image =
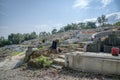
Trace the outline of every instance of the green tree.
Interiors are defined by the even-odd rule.
[[[98,17],[97,20],[98,23],[101,27],[102,23],[101,17]]]
[[[107,19],[105,15],[102,15],[101,17],[102,21],[102,25],[103,27],[106,23],[108,19]]]
[[[97,18],[97,21],[101,27],[104,27],[108,19],[107,19],[105,15],[101,15],[103,16]]]
[[[85,25],[91,29],[94,28],[96,28],[96,23],[94,22],[87,22],[87,25]]]
[[[58,33],[64,32],[64,28],[63,27],[59,29],[61,30],[58,31]]]
[[[72,22],[71,27],[73,30],[77,30],[78,28],[78,24],[74,23],[73,24]]]
[[[30,39],[36,39],[38,37],[36,33],[37,32],[32,32],[30,35]]]
[[[120,26],[120,20],[119,22],[117,22],[113,25],[117,26]]]
[[[39,34],[39,38],[43,38],[50,35],[49,31],[48,33],[46,32],[40,32]]]
[[[57,29],[53,29],[52,32],[52,34],[56,34],[57,33]]]
[[[10,41],[9,41],[3,37],[0,37],[0,47],[2,47],[6,45],[10,45],[11,44]]]
[[[25,40],[30,40],[30,34],[28,33],[24,34],[23,33],[24,39]]]
[[[81,29],[84,29],[86,26],[86,24],[82,22],[80,23],[78,23],[78,27]]]
[[[15,34],[11,33],[8,37],[8,40],[13,44],[18,44],[24,41],[24,36],[23,35],[19,33]]]

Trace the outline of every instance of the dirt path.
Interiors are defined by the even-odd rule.
[[[20,59],[23,59],[25,55],[23,53],[19,53],[21,54],[14,56],[10,58],[8,58],[2,62],[0,62],[0,80],[120,80],[120,77],[119,76],[111,77],[106,77],[102,75],[98,74],[94,74],[81,72],[77,71],[69,70],[68,69],[58,70],[51,68],[43,69],[45,68],[41,69],[29,69],[22,67],[14,69],[12,69],[18,66],[22,63],[22,60]]]
[[[23,59],[25,55],[24,52],[21,53],[15,56],[9,57],[2,62],[0,62],[0,68],[4,69],[2,70],[7,70],[12,69],[20,65],[23,61],[22,59]]]

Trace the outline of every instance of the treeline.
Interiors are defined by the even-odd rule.
[[[25,34],[17,33],[10,33],[12,34],[8,35],[8,39],[3,38],[5,37],[0,37],[0,47],[2,47],[6,45],[17,44],[19,44],[25,41],[34,39],[39,38],[45,38],[43,37],[48,36],[50,35],[49,31],[48,33],[46,32],[41,32],[38,34],[35,33],[37,32],[33,32],[29,33],[23,33]]]
[[[89,22],[85,23],[81,22],[82,23],[78,23],[66,24],[68,25],[61,27],[63,28],[59,28],[61,29],[57,31],[57,29],[53,29],[51,33],[53,34],[58,33],[64,32],[67,31],[72,30],[85,29],[92,29],[97,27],[95,22]]]
[[[98,27],[108,27],[109,25],[109,27],[114,25],[115,26],[120,26],[120,22],[116,22],[115,24],[111,24],[107,23],[108,20],[105,15],[101,15],[101,16],[97,18],[95,22],[89,22],[91,21],[85,22],[75,23],[69,24],[65,26],[64,25],[61,29],[60,27],[60,30],[57,31],[57,29],[53,29],[51,33],[53,34],[67,31],[72,30],[85,29],[94,29]],[[97,23],[98,25],[99,26],[96,25]]]

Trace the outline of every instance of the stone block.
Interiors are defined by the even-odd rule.
[[[117,60],[107,59],[103,59],[103,61],[102,66],[103,64],[102,68],[102,72],[106,74],[117,74]]]
[[[73,52],[71,53],[67,53],[65,56],[65,66],[71,68],[75,70],[78,70],[88,72],[93,72],[105,74],[115,74],[120,75],[120,56],[116,56],[118,57],[113,56],[110,54],[99,53],[95,54],[97,53],[83,52]]]

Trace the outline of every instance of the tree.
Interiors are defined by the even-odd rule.
[[[53,29],[52,32],[52,34],[56,34],[57,33],[57,29]]]
[[[102,15],[101,18],[102,22],[102,26],[104,26],[106,23],[108,19],[107,19],[105,15]]]
[[[6,45],[10,45],[11,44],[10,41],[9,41],[3,37],[0,37],[0,47],[2,47]]]
[[[73,30],[77,30],[78,28],[78,24],[74,23],[73,24],[72,22],[71,27]]]
[[[92,28],[96,28],[96,23],[94,22],[87,22],[87,25],[85,25],[91,29]]]
[[[49,31],[48,33],[46,32],[40,32],[39,34],[39,38],[42,38],[50,35]]]
[[[101,27],[102,21],[100,16],[99,18],[98,16],[97,21]]]
[[[86,26],[86,24],[82,22],[80,23],[78,23],[78,27],[82,29],[84,29]]]
[[[102,28],[106,23],[108,19],[107,19],[105,15],[101,15],[103,16],[97,18],[97,21]]]
[[[37,32],[32,32],[30,35],[30,39],[36,39],[38,37],[36,33]]]
[[[13,44],[18,44],[24,41],[24,36],[23,35],[19,33],[15,34],[11,33],[8,37],[8,40]]]
[[[30,40],[30,34],[28,33],[24,34],[23,33],[24,39],[25,40]]]
[[[113,25],[117,26],[120,26],[120,20],[119,22],[117,22]]]
[[[64,28],[63,27],[59,29],[61,30],[58,31],[58,33],[64,32]]]

